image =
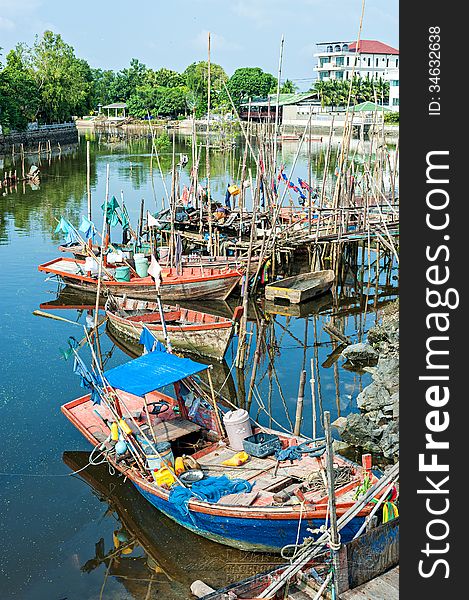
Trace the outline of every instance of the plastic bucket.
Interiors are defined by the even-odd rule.
[[[139,259],[134,259],[135,261],[135,269],[137,273],[140,277],[147,277],[148,275],[149,261],[144,257]]]
[[[98,265],[96,260],[92,257],[86,257],[85,260],[85,264],[84,268],[85,272],[90,272],[93,274],[97,274],[98,272]]]
[[[126,266],[120,266],[115,269],[115,279],[118,281],[124,281],[129,282],[130,280],[130,267]]]
[[[232,449],[238,451],[244,449],[243,444],[244,439],[252,435],[252,431],[249,414],[245,409],[238,409],[233,411],[230,411],[224,415],[223,420],[224,424],[229,440],[229,444]]]
[[[139,253],[135,252],[133,256],[135,262],[139,261],[140,260],[145,259],[145,254],[143,253]]]
[[[110,252],[107,256],[107,260],[108,264],[112,264],[121,263],[123,262],[123,256],[122,252]]]
[[[170,467],[174,468],[175,460],[172,452],[170,443],[166,442],[156,443],[156,449],[160,455],[155,454],[152,445],[148,444],[141,444],[146,455],[148,468],[153,471],[158,470],[169,465]]]
[[[160,261],[164,261],[168,259],[170,250],[169,246],[162,246],[158,248],[159,255],[159,259]]]

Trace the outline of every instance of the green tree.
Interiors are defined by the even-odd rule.
[[[146,80],[148,84],[152,85],[165,87],[170,88],[174,88],[179,87],[185,85],[185,79],[183,75],[175,71],[165,68],[161,68],[156,71],[148,70]]]
[[[271,74],[264,72],[260,67],[252,68],[250,67],[237,69],[228,81],[227,88],[237,108],[243,101],[247,101],[251,98],[260,97],[265,98],[271,91],[276,90],[277,81]]]
[[[287,79],[286,79],[284,83],[280,86],[280,93],[294,93],[296,92],[298,88],[291,80]]]
[[[133,58],[130,63],[130,66],[118,72],[111,87],[111,94],[114,101],[127,101],[139,86],[146,85],[147,67],[137,59]]]
[[[114,87],[116,75],[112,70],[92,69],[93,86],[92,93],[92,99],[93,107],[96,108],[98,104],[105,105],[109,104],[117,100],[114,95]]]
[[[93,82],[91,70],[86,62],[75,57],[74,49],[63,41],[61,35],[46,30],[41,40],[37,39],[33,47],[29,52],[29,63],[40,92],[41,98],[39,113],[40,118],[46,122],[67,120],[74,114],[82,114],[91,108]]]
[[[197,116],[201,116],[207,111],[208,105],[208,64],[204,61],[193,63],[186,68],[183,74],[187,88],[192,92],[190,95],[190,104],[195,110]],[[219,107],[222,100],[223,83],[228,81],[228,76],[220,65],[211,62],[210,67],[211,99],[211,109]]]
[[[15,49],[8,52],[6,65],[0,72],[0,122],[3,128],[8,129],[25,130],[29,122],[33,120],[39,107],[40,97],[39,91],[35,80],[27,68],[23,60],[24,47],[20,45]]]

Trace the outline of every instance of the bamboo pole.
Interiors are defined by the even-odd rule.
[[[211,98],[211,66],[210,62],[211,40],[210,32],[208,32],[208,49],[207,72],[207,91],[208,95],[207,104],[206,150],[206,166],[207,188],[207,211],[209,234],[208,248],[211,255],[213,255],[212,228],[211,192],[210,183],[210,120]]]
[[[251,404],[253,392],[258,366],[260,361],[262,342],[263,341],[266,324],[265,319],[261,319],[256,344],[253,367],[252,369],[247,399],[247,411],[249,412]]]
[[[295,422],[293,433],[294,435],[299,436],[301,427],[303,407],[304,401],[304,393],[306,378],[306,371],[302,370],[300,375],[298,395],[297,402]]]
[[[105,198],[103,219],[102,234],[102,238],[100,258],[98,269],[98,282],[96,295],[95,316],[95,329],[97,328],[99,305],[102,277],[103,264],[104,240],[107,218],[107,209],[109,198],[109,180],[110,166],[107,162],[106,169],[106,185]]]
[[[86,161],[87,169],[86,173],[87,197],[88,218],[91,222],[92,218],[92,208],[91,199],[90,176],[90,142],[91,141],[87,140],[86,145]]]
[[[279,108],[280,83],[282,68],[283,53],[284,43],[284,36],[282,33],[280,48],[279,63],[278,67],[277,88],[276,100],[275,121],[274,142],[273,165],[273,172],[275,177],[276,169],[278,147],[278,137],[279,132],[278,130]]]
[[[335,484],[334,470],[333,461],[334,463],[330,418],[330,411],[324,411],[324,425],[326,440],[326,466],[328,486],[329,508],[331,535],[331,546],[333,566],[333,584],[335,592],[335,597],[339,598],[339,558],[340,540],[338,532],[337,523]]]

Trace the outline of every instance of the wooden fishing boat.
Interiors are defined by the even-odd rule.
[[[259,552],[279,552],[286,544],[294,544],[318,535],[313,531],[325,523],[328,512],[328,497],[323,482],[325,459],[317,448],[308,446],[305,440],[303,459],[279,463],[271,457],[260,458],[253,456],[242,466],[228,466],[221,464],[237,453],[221,429],[220,407],[216,404],[209,405],[210,398],[197,383],[195,376],[207,366],[163,352],[152,352],[104,373],[100,391],[101,403],[98,407],[88,394],[62,406],[63,413],[95,448],[104,455],[117,471],[124,474],[150,503],[182,526],[204,537],[232,547]],[[188,453],[188,448],[195,450],[190,456],[199,464],[205,476],[226,476],[231,483],[234,478],[240,478],[244,491],[219,496],[218,501],[210,502],[192,494],[184,485],[157,483],[159,471],[153,472],[145,461],[144,442],[155,450],[150,439],[170,443],[174,457]],[[370,471],[336,455],[336,501],[338,517],[354,505],[357,491],[367,475],[373,483],[376,479]],[[342,542],[353,538],[374,505],[367,504],[341,529]],[[125,454],[117,455],[117,447],[111,441],[112,421],[117,422],[128,449]],[[263,429],[263,435],[273,433],[285,448],[294,441],[291,436]],[[279,504],[275,494],[281,490],[288,492],[286,501]],[[172,383],[176,398],[160,391],[163,387],[166,392]],[[149,414],[149,407],[158,407],[158,415]],[[163,405],[167,406],[167,417],[160,411]],[[302,502],[292,497],[301,492]],[[206,483],[213,485],[212,478]]]
[[[193,354],[222,360],[225,354],[236,327],[236,322],[242,314],[242,307],[237,310],[233,320],[178,306],[164,306],[164,317],[167,331],[173,350],[189,352]],[[107,299],[105,308],[110,330],[121,336],[134,341],[138,341],[144,328],[148,329],[160,342],[165,343],[165,337],[161,317],[157,303],[153,302],[128,298],[117,298],[112,296]]]
[[[328,291],[331,287],[335,278],[334,270],[324,270],[315,272],[301,274],[268,284],[265,289],[265,296],[266,300],[286,299],[291,303],[296,304],[307,301]]]
[[[202,268],[204,267],[182,267],[180,275],[175,268],[162,268],[162,282],[160,286],[160,295],[163,300],[178,301],[185,298],[200,299],[221,299],[225,300],[239,283],[241,279],[241,273],[233,269]],[[89,275],[85,270],[85,261],[66,257],[52,260],[39,266],[39,271],[58,276],[63,282],[69,286],[83,291],[96,293],[98,285],[98,275]],[[134,276],[128,281],[119,281],[114,278],[115,269],[107,268],[102,273],[101,290],[103,294],[122,295],[132,298],[152,300],[157,298],[154,279],[150,276],[144,277]]]

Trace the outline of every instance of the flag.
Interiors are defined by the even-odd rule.
[[[150,266],[148,270],[148,274],[155,280],[155,286],[158,293],[160,285],[161,283],[161,276],[162,270],[160,265],[154,256],[153,254],[151,257],[151,262]]]
[[[67,244],[73,243],[77,240],[77,236],[71,224],[65,219],[62,216],[54,232],[56,234],[61,232],[65,234],[65,240]]]
[[[114,195],[111,199],[107,204],[106,213],[106,220],[111,227],[113,227],[117,225],[119,221],[117,210],[119,205]],[[104,214],[106,203],[103,203],[101,207]]]
[[[160,225],[159,221],[148,211],[147,212],[147,226],[150,227],[159,227]]]
[[[87,240],[94,238],[94,237],[96,233],[96,229],[94,225],[89,219],[84,216],[82,216],[82,221],[79,230]]]
[[[139,339],[139,343],[144,346],[144,355],[153,351],[157,340],[149,330],[144,325]]]

